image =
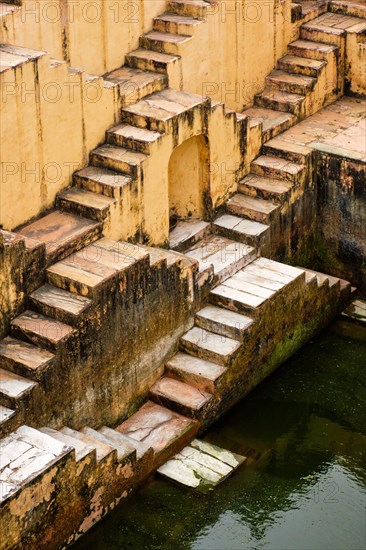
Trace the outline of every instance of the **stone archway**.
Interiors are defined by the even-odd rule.
[[[190,138],[186,140],[173,151],[170,158],[168,171],[169,175],[169,213],[172,224],[179,219],[194,218],[199,218],[205,215],[204,195],[208,187],[208,179],[209,175],[208,164],[208,146],[206,137],[202,134]]]

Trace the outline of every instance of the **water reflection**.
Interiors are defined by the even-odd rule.
[[[79,548],[107,549],[206,550],[266,549],[275,550],[361,550],[365,548],[366,530],[366,343],[341,338],[329,330],[303,349],[241,403],[220,420],[206,435],[207,440],[247,456],[249,462],[213,492],[204,496],[156,479],[125,503],[109,518],[77,544]]]

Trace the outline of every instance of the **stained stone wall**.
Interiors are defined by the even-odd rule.
[[[317,257],[318,269],[349,280],[364,294],[366,293],[366,164],[361,162],[334,155],[322,153],[319,159],[318,164],[317,239]]]

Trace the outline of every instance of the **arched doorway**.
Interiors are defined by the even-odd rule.
[[[185,141],[174,150],[170,158],[169,165],[169,213],[172,227],[178,219],[197,218],[204,216],[204,196],[205,192],[208,187],[208,150],[207,141],[204,135],[199,135],[190,138]]]

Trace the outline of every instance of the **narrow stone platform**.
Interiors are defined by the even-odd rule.
[[[218,484],[222,482],[236,470],[242,463],[246,461],[246,457],[231,452],[201,440],[196,439],[157,470],[159,474],[173,481],[201,492],[205,493],[215,488]]]
[[[366,327],[366,300],[357,299],[352,302],[346,310],[342,313],[342,317],[348,318],[351,320],[356,322],[361,325]]]
[[[325,108],[281,134],[281,143],[285,142],[292,146],[303,146],[323,152],[332,154],[354,160],[366,161],[365,150],[366,152],[366,130],[365,125],[366,121],[365,102],[360,98],[346,96]],[[268,142],[267,145],[275,144],[279,138],[275,138],[272,142]]]

